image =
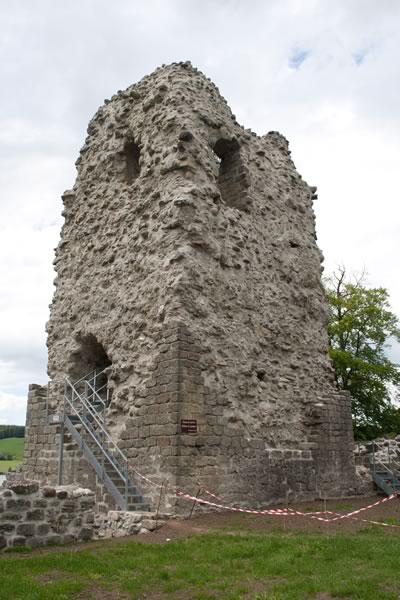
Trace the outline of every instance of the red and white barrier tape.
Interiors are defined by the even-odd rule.
[[[343,519],[350,518],[355,519],[354,515],[356,515],[362,512],[384,503],[397,497],[396,493],[393,494],[376,502],[349,513],[343,514],[335,513],[331,511],[304,512],[293,509],[269,509],[259,510],[242,508],[226,504],[222,498],[204,489],[203,490],[206,494],[218,500],[218,503],[212,502],[196,496],[187,493],[166,484],[159,484],[151,480],[132,467],[133,472],[146,482],[160,489],[164,488],[168,489],[178,496],[197,503],[220,509],[250,514],[263,515],[286,516],[303,516],[323,522],[328,523],[335,522]],[[363,519],[358,519],[365,522],[387,526],[397,527],[399,526],[372,521],[367,521]],[[330,518],[324,518],[317,515],[325,514],[336,515]]]
[[[354,515],[388,501],[396,497],[396,493],[389,497],[385,498],[367,506],[347,514],[343,515],[340,513],[329,511],[301,512],[294,509],[288,508],[288,515],[292,514],[300,516],[313,517],[316,515],[326,514],[333,515],[337,518],[322,519],[318,518],[324,522],[330,522],[345,518],[349,518],[353,520],[362,521],[362,522],[390,527],[400,528],[400,526],[398,525],[375,521],[357,518]],[[203,491],[208,495],[217,499],[222,502],[225,502],[222,498],[205,489]]]
[[[336,513],[329,511],[319,511],[315,512],[311,512],[303,513],[308,516],[311,515],[330,514],[335,515],[341,513]],[[216,499],[221,502],[225,502],[226,501],[222,498],[214,494],[206,489],[201,490],[207,494],[207,495]],[[284,514],[285,513],[290,514],[288,513],[292,511],[292,509],[288,509],[284,508],[286,509],[282,509]]]

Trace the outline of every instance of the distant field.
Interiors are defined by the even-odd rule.
[[[0,473],[8,473],[9,468],[13,469],[22,461],[24,446],[24,438],[7,438],[5,439],[0,439],[0,454],[10,454],[16,457],[16,460],[12,461],[0,461]]]

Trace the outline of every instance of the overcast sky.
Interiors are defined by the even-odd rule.
[[[189,59],[217,84],[241,124],[261,134],[277,129],[288,138],[296,166],[308,184],[318,186],[319,197],[316,204],[318,242],[324,254],[327,272],[344,263],[349,271],[367,270],[369,284],[389,288],[393,310],[400,315],[400,290],[398,240],[400,230],[399,185],[400,142],[400,0],[86,0],[0,0],[0,423],[24,423],[27,387],[30,382],[45,383],[47,360],[44,329],[53,292],[53,249],[57,243],[62,222],[60,195],[75,183],[74,163],[84,140],[88,122],[104,99],[133,83],[162,64]],[[400,362],[398,346],[391,355]]]

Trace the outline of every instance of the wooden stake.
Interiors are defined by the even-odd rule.
[[[192,505],[189,517],[189,519],[192,517],[193,511],[197,501],[197,499],[201,491],[201,488],[199,488],[197,493],[196,496],[196,500],[194,500],[193,505]]]
[[[156,514],[156,530],[157,528],[158,518],[161,501],[164,486],[164,482],[163,481],[160,490],[160,492],[157,509]]]

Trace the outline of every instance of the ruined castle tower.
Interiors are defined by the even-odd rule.
[[[328,309],[321,282],[321,254],[317,246],[312,202],[315,191],[297,174],[285,138],[274,131],[260,137],[239,125],[215,85],[188,62],[161,68],[104,103],[90,122],[87,137],[78,160],[75,186],[63,195],[65,221],[55,259],[56,289],[48,325],[49,379],[79,379],[92,369],[107,369],[111,400],[107,410],[107,424],[112,436],[138,470],[149,478],[192,491],[199,486],[219,492],[226,500],[256,505],[284,498],[288,490],[300,498],[324,492],[335,496],[351,493],[354,475],[350,397],[335,390],[326,329]],[[45,392],[33,385],[30,392],[25,473],[50,481],[56,474],[55,436],[43,407]],[[75,448],[66,477],[78,480],[90,471]],[[144,484],[146,494],[152,498],[158,491]]]

